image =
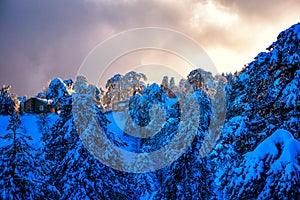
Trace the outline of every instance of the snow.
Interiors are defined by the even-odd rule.
[[[255,151],[248,153],[247,155],[249,158],[254,157],[258,157],[258,159],[262,159],[266,157],[267,156],[271,156],[274,158],[280,153],[278,149],[278,145],[279,145],[284,148],[288,142],[288,141],[292,139],[293,141],[293,137],[288,131],[280,129],[276,131],[271,135],[271,136],[260,144],[255,150]]]
[[[260,143],[254,151],[247,153],[239,167],[233,170],[233,176],[226,190],[229,191],[233,189],[235,193],[231,194],[239,198],[245,198],[246,193],[252,191],[258,192],[257,196],[259,199],[263,198],[274,197],[275,194],[281,197],[285,197],[288,193],[299,186],[295,185],[299,182],[299,176],[300,168],[299,164],[300,152],[300,142],[294,138],[290,132],[282,129],[278,129],[270,136]],[[261,183],[265,186],[256,188],[256,183]]]
[[[174,105],[179,102],[179,99],[177,98],[168,98],[166,102],[166,104],[169,108],[173,106]]]
[[[280,129],[273,133],[273,134],[260,144],[258,146],[253,152],[250,152],[245,155],[245,166],[249,169],[249,173],[246,176],[246,182],[252,180],[254,176],[258,173],[263,173],[265,165],[263,160],[273,162],[271,167],[276,173],[275,169],[284,166],[288,163],[294,163],[298,166],[298,159],[300,155],[300,142],[294,139],[290,132]],[[277,159],[278,160],[273,161],[271,160]]]
[[[207,161],[202,157],[197,157],[201,141],[208,124],[203,124],[203,136],[198,126],[192,126],[200,119],[204,121],[212,116],[210,104],[227,81],[222,84],[218,81],[225,77],[214,77],[209,73],[200,69],[190,72],[189,81],[194,81],[196,98],[189,97],[188,101],[200,101],[200,114],[180,112],[176,109],[188,110],[189,103],[184,103],[184,94],[178,98],[167,98],[165,91],[155,83],[146,88],[144,75],[130,72],[123,76],[118,74],[111,78],[107,83],[107,101],[101,99],[102,91],[90,84],[84,76],[79,76],[72,89],[72,79],[63,81],[58,78],[52,80],[47,91],[47,98],[53,100],[63,111],[60,118],[55,114],[48,114],[49,128],[56,122],[55,131],[39,145],[42,134],[39,115],[25,114],[20,116],[24,132],[32,137],[31,145],[37,148],[43,144],[48,151],[40,151],[41,158],[50,157],[49,164],[54,166],[56,172],[45,175],[45,179],[55,179],[59,181],[52,190],[58,189],[62,194],[61,198],[73,198],[88,199],[91,191],[109,198],[111,193],[120,193],[123,197],[145,199],[197,199],[204,194],[210,198],[229,199],[278,199],[297,198],[300,193],[300,145],[299,138],[300,72],[299,68],[300,56],[299,51],[300,23],[279,34],[277,41],[272,44],[267,52],[260,53],[242,72],[236,73],[226,86],[228,93],[228,105],[226,123],[220,127],[221,137]],[[177,160],[165,167],[152,173],[144,173],[130,174],[114,170],[99,163],[85,149],[76,132],[80,127],[82,139],[89,136],[98,137],[94,124],[100,123],[111,142],[125,151],[120,155],[110,146],[102,145],[106,159],[118,164],[121,158],[134,167],[137,172],[166,161],[152,156],[150,161],[148,153],[169,144],[178,129],[187,134],[198,133],[194,144],[190,146],[184,140],[183,145],[190,148]],[[91,109],[93,113],[99,114],[97,120],[92,117],[93,123],[75,127],[74,113],[69,113],[71,95],[73,102],[78,101],[80,109]],[[130,100],[130,108],[122,112],[107,112],[104,117],[98,104],[107,105],[114,103],[125,106],[120,100]],[[0,136],[4,136],[7,132],[10,116],[0,116]],[[175,89],[173,78],[169,86],[180,94],[187,93],[188,85],[185,80],[180,81],[181,86]],[[147,135],[142,139],[127,134],[127,131],[142,133],[155,132],[154,137]],[[145,132],[133,125],[128,117],[134,118],[135,122],[143,122]],[[7,162],[3,162],[0,171],[6,172],[11,165]],[[173,154],[179,155],[177,150],[165,152],[165,158]],[[7,180],[14,182],[9,173],[4,180],[0,180],[0,186]],[[16,158],[22,161],[26,160],[21,150]],[[3,198],[12,198],[4,187]],[[162,85],[168,87],[168,77],[164,77]],[[8,145],[4,139],[0,139],[0,147]],[[23,166],[15,171],[20,174],[27,168]],[[126,151],[139,154],[135,157],[125,154]],[[181,99],[181,106],[171,108]],[[8,106],[12,99],[3,98]],[[33,180],[34,174],[30,172],[26,175]],[[217,196],[213,198],[208,191],[214,192]],[[39,93],[38,98],[44,98],[45,94]],[[96,102],[96,109],[90,106]],[[2,154],[0,162],[6,159]],[[106,126],[106,117],[110,122]],[[44,161],[37,156],[38,161]],[[44,132],[49,131],[46,126]],[[221,106],[213,109],[222,109]],[[46,172],[51,170],[46,167]]]
[[[48,88],[46,92],[46,95],[47,99],[52,99],[54,104],[55,104],[63,100],[69,93],[68,88],[64,82],[59,78],[54,78],[50,83]]]
[[[296,140],[291,137],[291,138],[285,141],[284,148],[282,153],[280,157],[276,162],[275,160],[274,166],[282,166],[283,162],[285,164],[294,164],[298,165],[298,160],[300,157],[300,142],[297,140]]]
[[[39,116],[34,114],[25,114],[19,117],[22,123],[21,126],[23,126],[25,130],[25,133],[31,136],[33,140],[29,142],[34,146],[32,147],[38,148],[39,144],[42,134],[39,130],[38,122],[39,118]],[[10,116],[6,116],[0,115],[0,136],[4,136],[7,132],[7,130],[6,129],[9,122],[9,120]],[[49,120],[49,125],[51,126],[55,121],[58,117],[58,115],[51,113],[52,114],[48,114]],[[0,139],[0,147],[2,146],[6,146],[7,144],[7,142],[2,139]]]
[[[129,135],[125,135],[123,131],[124,129],[126,120],[124,119],[126,116],[127,115],[123,112],[110,112],[105,114],[106,118],[112,123],[108,123],[107,130],[115,135],[115,139],[118,135],[120,138],[120,139],[128,144],[128,146],[121,147],[125,150],[127,150],[131,151],[131,150],[136,148],[136,142],[132,139],[134,138],[127,136]]]

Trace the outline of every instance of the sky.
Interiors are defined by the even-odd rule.
[[[60,77],[64,79],[70,78],[74,79],[84,59],[95,46],[116,34],[130,29],[146,27],[157,27],[166,28],[181,32],[197,41],[213,61],[219,72],[233,72],[241,70],[244,65],[252,61],[259,52],[264,51],[275,40],[280,32],[300,21],[300,0],[268,0],[264,1],[256,0],[247,1],[233,0],[205,0],[201,1],[189,0],[174,1],[170,0],[93,0],[46,0],[42,1],[34,0],[0,0],[0,85],[7,84],[12,85],[12,91],[19,95],[35,95],[45,87],[49,81],[55,77]],[[143,63],[132,60],[128,63]],[[159,60],[161,56],[157,56],[152,58]],[[115,67],[116,73],[120,72]]]

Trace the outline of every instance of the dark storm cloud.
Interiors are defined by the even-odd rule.
[[[228,0],[202,1],[187,0],[175,3],[170,0],[135,1],[125,0],[120,1],[98,0],[43,1],[31,0],[22,1],[10,0],[1,0],[0,5],[0,84],[12,84],[14,92],[20,95],[34,95],[44,87],[49,79],[55,77],[70,78],[75,76],[78,68],[87,54],[99,43],[116,33],[133,28],[151,26],[170,28],[185,33],[195,39],[207,49],[214,48],[230,49],[233,53],[242,51],[246,54],[248,49],[255,46],[255,34],[262,35],[274,31],[278,31],[289,27],[294,20],[299,20],[298,10],[300,10],[299,1],[294,0],[280,1],[232,1]],[[212,10],[206,5],[210,3],[214,6]],[[199,14],[201,15],[195,20],[191,20]],[[270,32],[263,32],[264,28]],[[273,30],[269,27],[278,27]]]

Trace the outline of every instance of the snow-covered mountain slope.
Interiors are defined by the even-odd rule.
[[[199,69],[191,71],[187,80],[181,80],[181,87],[177,87],[178,99],[169,99],[172,95],[167,89],[156,84],[147,86],[142,83],[143,76],[132,72],[125,76],[122,87],[135,85],[137,91],[131,90],[123,95],[130,100],[127,114],[121,112],[105,113],[101,106],[108,104],[119,94],[116,88],[116,80],[123,79],[119,74],[108,81],[107,101],[103,101],[102,91],[94,85],[88,83],[87,77],[79,76],[74,84],[72,80],[63,81],[57,78],[50,83],[46,93],[47,98],[52,98],[61,114],[40,115],[24,114],[19,117],[12,102],[13,95],[8,95],[8,88],[4,88],[0,94],[8,98],[0,99],[1,113],[12,116],[0,116],[0,198],[9,199],[16,199],[12,191],[19,188],[20,199],[38,199],[42,197],[46,199],[138,199],[146,198],[163,199],[299,199],[300,195],[300,148],[299,139],[300,125],[300,24],[297,24],[279,34],[278,39],[269,47],[267,52],[262,52],[240,72],[233,75],[214,77],[209,73]],[[175,161],[162,168],[144,173],[130,173],[107,166],[94,157],[86,147],[105,147],[100,151],[105,153],[104,158],[116,166],[122,162],[134,162],[124,157],[119,157],[116,150],[108,147],[108,141],[102,142],[98,133],[105,132],[111,142],[127,151],[138,152],[142,162],[136,162],[134,166],[137,170],[164,161],[163,159],[178,155]],[[175,142],[174,147],[188,147],[183,151],[173,148],[163,153],[163,157],[153,157],[149,161],[147,153],[159,149],[172,141],[179,129],[184,136]],[[213,151],[208,155],[214,143],[204,144],[207,133],[213,133],[210,139],[214,141],[221,134]],[[198,103],[200,114],[190,107],[191,101]],[[140,138],[129,135],[129,131],[133,133],[144,134],[151,137]],[[215,118],[221,119],[226,110],[225,123],[215,123]],[[187,89],[188,82],[193,86],[195,99]],[[95,122],[101,126],[101,132],[95,128]],[[21,174],[23,178],[21,183],[16,174]],[[32,137],[34,141],[29,141],[25,134]],[[134,78],[133,82],[126,82],[129,77]],[[187,139],[194,135],[192,143]],[[222,92],[226,83],[226,94]],[[156,129],[153,135],[147,134]],[[188,98],[186,102],[182,101],[184,97]],[[208,131],[212,123],[214,128]],[[11,163],[18,163],[17,168]],[[203,147],[209,150],[202,152]],[[217,101],[217,106],[211,106]],[[221,94],[224,98],[218,99]]]
[[[247,66],[231,80],[228,89],[229,98],[228,107],[228,118],[239,115],[245,115],[250,121],[256,119],[261,121],[258,128],[256,124],[249,126],[250,130],[255,133],[260,133],[265,128],[270,129],[270,124],[277,128],[283,128],[289,130],[297,139],[300,128],[299,123],[300,117],[300,23],[299,23],[280,33],[276,41],[271,46],[266,49],[269,51],[260,53],[256,56],[254,61]],[[272,134],[272,130],[269,130],[266,135]]]
[[[259,53],[252,62],[247,65],[242,71],[231,76],[227,76],[229,84],[226,86],[227,96],[227,101],[226,122],[223,127],[218,143],[211,156],[215,163],[218,178],[216,183],[220,184],[220,193],[224,192],[224,188],[232,181],[232,175],[234,168],[240,166],[245,154],[252,151],[269,136],[279,129],[288,130],[295,140],[299,140],[300,126],[300,41],[300,23],[292,26],[279,34],[277,40],[269,47],[267,52]],[[226,192],[232,195],[233,190],[227,190]]]

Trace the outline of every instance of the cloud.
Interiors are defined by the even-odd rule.
[[[12,84],[15,92],[21,95],[28,94],[32,95],[39,91],[44,84],[50,79],[57,76],[65,78],[74,77],[78,68],[85,57],[93,47],[111,35],[131,28],[147,26],[166,26],[171,22],[177,23],[177,14],[168,14],[169,7],[165,5],[158,6],[154,6],[155,2],[136,2],[130,3],[126,2],[117,4],[109,1],[81,1],[77,0],[71,1],[38,1],[30,0],[28,1],[1,1],[0,38],[1,45],[0,50],[0,72],[0,84]]]
[[[20,95],[34,95],[44,87],[49,79],[59,76],[63,78],[74,77],[85,56],[98,44],[114,34],[130,29],[139,27],[154,26],[174,29],[184,33],[198,41],[214,60],[220,71],[234,71],[239,69],[253,58],[260,51],[264,50],[276,37],[280,31],[297,22],[299,15],[300,2],[296,0],[278,1],[261,1],[205,0],[201,1],[187,0],[176,3],[170,0],[152,0],[148,1],[126,0],[119,1],[101,0],[75,0],[57,1],[47,0],[43,1],[31,0],[26,1],[4,0],[0,2],[0,84],[12,84],[15,92]]]
[[[237,21],[238,19],[238,14],[233,11],[229,8],[222,6],[216,2],[212,1],[209,1],[205,2],[199,2],[195,4],[195,9],[194,7],[193,11],[190,23],[191,23],[191,26],[197,28],[201,30],[207,29],[211,27],[216,27],[225,28],[231,25]]]

